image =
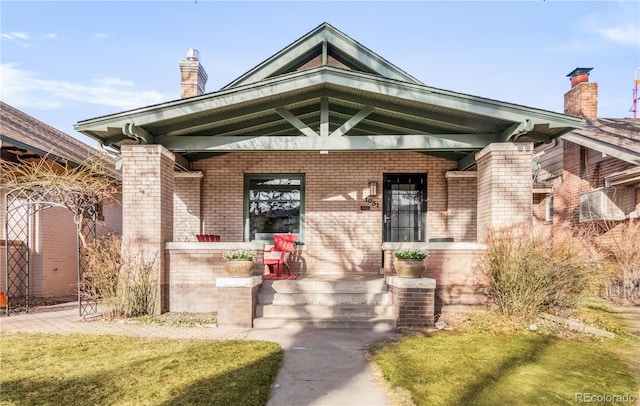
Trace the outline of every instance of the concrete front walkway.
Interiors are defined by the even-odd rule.
[[[314,329],[310,330],[280,329],[253,329],[209,327],[184,327],[134,324],[123,322],[108,322],[101,320],[85,321],[79,317],[77,308],[59,306],[57,311],[55,307],[32,313],[0,317],[0,332],[7,334],[19,332],[34,333],[120,335],[143,337],[158,337],[176,339],[241,340],[260,340],[276,342],[285,350],[284,364],[277,377],[268,405],[274,406],[305,405],[340,406],[344,405],[363,406],[393,405],[394,401],[375,374],[365,355],[365,347],[370,342],[387,337],[392,337],[396,333],[382,333],[359,329]]]

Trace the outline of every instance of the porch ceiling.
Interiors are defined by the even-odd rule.
[[[115,149],[130,142],[160,144],[190,160],[233,151],[315,150],[412,150],[459,161],[461,170],[474,164],[470,154],[493,142],[520,141],[546,142],[582,125],[582,120],[561,114],[448,91],[368,73],[352,71],[325,65],[311,69],[285,74],[246,85],[242,85],[203,95],[78,122],[74,127],[79,131]]]

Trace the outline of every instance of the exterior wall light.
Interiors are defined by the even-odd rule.
[[[375,181],[370,181],[369,184],[369,195],[372,196],[376,196],[377,194],[377,182]]]

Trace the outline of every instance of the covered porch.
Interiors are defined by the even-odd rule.
[[[182,65],[184,99],[78,122],[75,129],[120,152],[123,180],[124,238],[159,254],[163,311],[173,310],[177,304],[175,277],[218,260],[217,248],[208,244],[250,245],[260,255],[274,233],[288,232],[298,234],[298,248],[291,262],[292,272],[308,276],[382,275],[392,273],[391,249],[384,249],[383,244],[421,243],[431,254],[427,264],[443,295],[456,284],[473,291],[473,258],[490,227],[531,221],[532,157],[534,144],[546,142],[582,125],[580,118],[429,87],[328,24],[321,25],[218,91],[203,93],[207,75],[193,51]],[[195,243],[197,234],[220,234],[221,243]],[[215,271],[189,283],[215,286],[217,276]],[[256,277],[265,271],[256,260]]]

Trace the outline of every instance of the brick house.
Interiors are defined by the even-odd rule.
[[[10,293],[9,297],[23,297],[27,288],[31,298],[68,298],[75,301],[77,297],[78,268],[76,227],[71,213],[65,207],[30,207],[31,214],[28,218],[28,226],[16,225],[18,216],[6,215],[5,193],[10,192],[0,186],[0,195],[2,199],[0,206],[0,217],[2,224],[0,231],[0,261],[2,268],[0,280],[0,291],[6,292],[7,280],[7,265],[6,256],[7,250],[28,250],[23,254],[12,258],[25,263],[18,267],[20,275],[14,275],[18,280],[27,275],[29,279],[12,286],[18,290]],[[13,162],[47,159],[54,162],[65,162],[76,164],[92,159],[106,159],[97,150],[1,101],[0,103],[0,137],[1,159]],[[121,233],[122,225],[121,207],[118,203],[108,202],[103,205],[101,219],[97,224],[97,234],[103,234],[108,232]],[[113,170],[113,177],[119,177],[119,173]],[[114,166],[110,160],[107,165]],[[6,241],[10,239],[9,248]],[[7,239],[7,228],[10,234]]]
[[[378,278],[390,284],[395,305],[415,292],[435,292],[435,312],[447,312],[483,302],[473,275],[474,262],[489,227],[532,221],[532,162],[534,147],[582,126],[582,119],[547,111],[429,87],[325,22],[218,91],[205,93],[207,75],[195,50],[188,50],[187,59],[180,63],[182,99],[78,122],[75,129],[120,152],[123,175],[124,238],[143,245],[160,256],[160,307],[162,311],[241,311],[249,314],[241,324],[251,326],[258,294],[263,287],[261,254],[276,232],[298,233],[299,246],[290,263],[293,272],[301,273],[300,283],[314,279],[333,280]],[[434,283],[407,285],[393,279],[392,251],[402,246],[428,248],[427,279]],[[234,247],[258,251],[255,282],[244,280],[242,294],[233,293],[224,274],[221,252]],[[220,234],[220,243],[195,243],[195,234]],[[408,322],[424,322],[419,315]],[[433,322],[433,296],[429,311]]]
[[[564,113],[586,119],[586,126],[576,129],[546,144],[535,147],[534,157],[538,165],[534,177],[534,216],[538,223],[551,225],[568,224],[575,225],[593,220],[608,220],[615,221],[638,217],[640,210],[640,120],[628,118],[599,118],[597,114],[598,106],[598,83],[589,81],[590,68],[577,68],[568,75],[571,79],[571,88],[565,95]]]

